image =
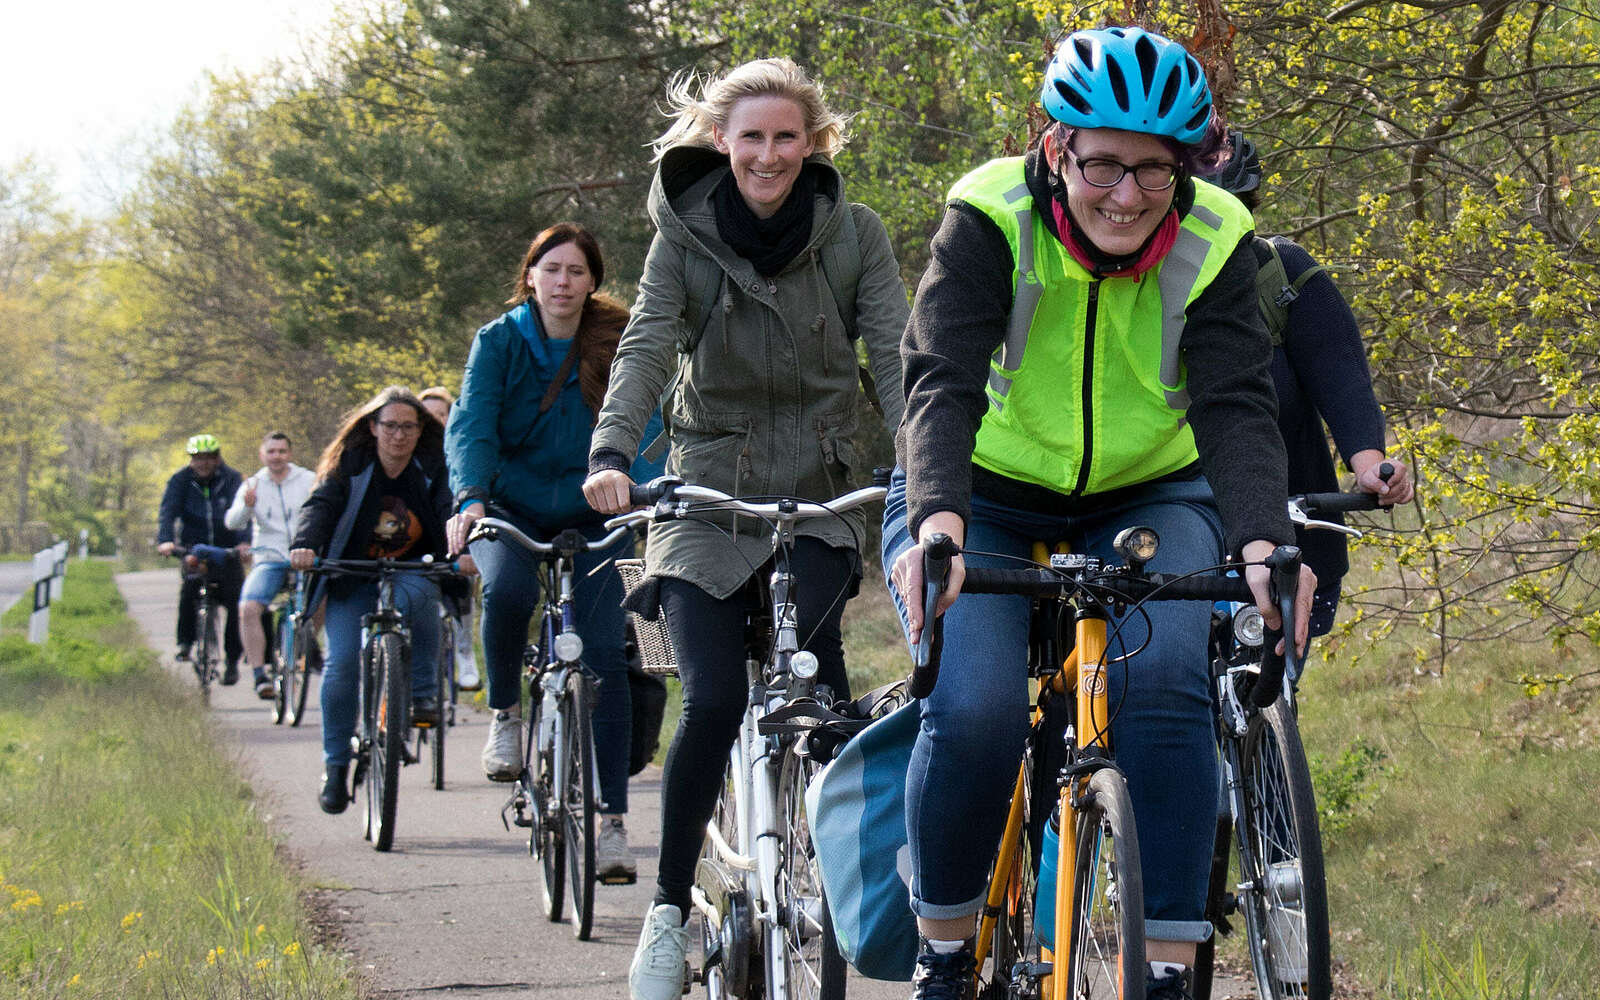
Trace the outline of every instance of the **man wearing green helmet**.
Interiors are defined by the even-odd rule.
[[[232,548],[248,541],[248,537],[226,527],[225,515],[242,481],[241,474],[223,462],[219,440],[213,434],[203,433],[190,437],[186,444],[189,462],[171,476],[166,485],[159,511],[157,549],[163,555],[170,555],[180,545],[187,548],[200,543]],[[237,605],[243,581],[242,566],[237,559],[228,559],[221,572],[221,596],[226,615],[224,643],[226,662],[222,683],[230,686],[238,681],[238,661],[242,652]],[[201,579],[186,579],[179,596],[176,659],[186,662],[197,632],[197,616]]]

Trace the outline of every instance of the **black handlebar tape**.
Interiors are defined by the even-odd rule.
[[[1276,548],[1266,561],[1271,573],[1271,594],[1277,602],[1282,622],[1282,633],[1284,637],[1284,656],[1269,655],[1277,643],[1271,639],[1264,641],[1264,652],[1260,677],[1252,691],[1251,700],[1257,708],[1264,708],[1272,704],[1281,693],[1284,672],[1287,667],[1297,676],[1300,664],[1293,637],[1296,631],[1295,602],[1298,588],[1301,553],[1296,546],[1283,545]]]
[[[908,692],[912,698],[924,698],[931,694],[937,682],[940,656],[942,652],[942,619],[935,615],[938,599],[946,586],[951,561],[961,550],[948,535],[936,533],[922,544],[923,558],[923,622],[921,635],[913,657],[913,668],[908,681]]]
[[[1300,506],[1307,514],[1342,512],[1365,511],[1378,509],[1380,502],[1376,494],[1361,492],[1330,492],[1306,494],[1297,498]]]

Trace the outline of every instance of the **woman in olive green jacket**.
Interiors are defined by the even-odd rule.
[[[831,499],[863,480],[850,439],[864,413],[854,338],[863,340],[889,432],[894,433],[904,408],[898,348],[908,311],[905,292],[883,223],[866,207],[849,204],[831,158],[844,143],[843,119],[827,110],[818,87],[788,59],[747,62],[693,96],[689,79],[674,90],[675,123],[656,143],[659,165],[647,206],[657,229],[628,326],[622,335],[604,405],[592,438],[586,497],[605,514],[628,510],[628,468],[655,403],[678,372],[665,412],[670,441],[667,473],[736,495]],[[647,570],[676,639],[685,707],[667,759],[663,785],[663,830],[657,892],[629,975],[635,1000],[674,999],[680,992],[694,866],[746,700],[742,622],[772,548],[765,527],[746,519],[736,525],[681,521],[652,526],[646,553]],[[839,627],[844,598],[856,591],[866,520],[858,513],[802,523],[794,558],[801,632],[820,664],[819,679],[841,696],[848,692]]]

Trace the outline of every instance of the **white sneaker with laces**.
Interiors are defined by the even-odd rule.
[[[636,881],[637,875],[636,863],[628,845],[623,816],[619,814],[600,815],[599,831],[596,844],[597,879],[607,884],[630,884]]]
[[[688,935],[679,906],[663,904],[654,906],[648,911],[637,948],[629,969],[629,1000],[677,1000],[684,992]]]
[[[457,624],[454,634],[456,644],[455,659],[458,671],[457,685],[460,690],[475,691],[482,687],[481,676],[476,659],[474,643],[471,629],[463,622]]]
[[[517,780],[523,768],[522,731],[522,719],[506,710],[495,711],[481,760],[486,774],[490,780],[508,782]]]

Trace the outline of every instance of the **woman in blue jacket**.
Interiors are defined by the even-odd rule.
[[[629,316],[626,307],[597,291],[603,280],[603,263],[596,239],[577,224],[559,223],[536,235],[517,269],[509,311],[477,331],[446,434],[446,454],[457,511],[448,528],[451,551],[460,551],[472,524],[487,513],[487,506],[534,538],[547,539],[575,527],[592,539],[604,534],[603,520],[582,497],[592,428],[606,388],[619,336]],[[606,880],[630,880],[637,874],[624,829],[630,749],[631,709],[624,651],[623,587],[612,561],[632,555],[631,540],[608,550],[578,557],[574,608],[587,664],[600,678],[600,695],[593,719],[602,803],[596,874]],[[477,541],[470,548],[483,579],[482,638],[488,670],[488,701],[494,715],[482,759],[490,780],[515,781],[523,767],[519,678],[522,652],[539,594],[535,560],[515,544]]]

